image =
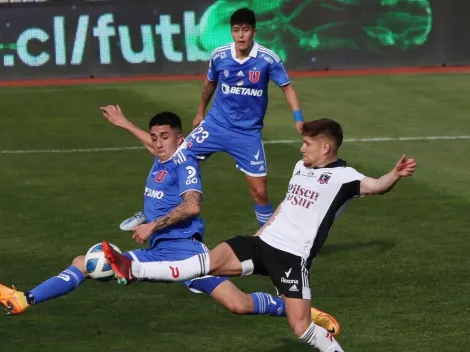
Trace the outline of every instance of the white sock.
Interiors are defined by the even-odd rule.
[[[344,352],[338,343],[328,331],[320,326],[316,325],[312,322],[311,324],[301,337],[298,338],[303,342],[316,347],[319,351],[324,352]]]
[[[210,261],[208,253],[202,253],[181,261],[144,262],[146,263],[132,262],[132,274],[139,280],[162,281],[186,281],[198,277],[208,275],[210,268]]]

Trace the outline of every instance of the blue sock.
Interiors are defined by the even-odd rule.
[[[279,297],[274,296],[266,293],[252,293],[250,295],[253,301],[254,305],[254,315],[268,315],[273,316],[286,317],[285,302]]]
[[[53,277],[42,283],[30,291],[25,293],[29,304],[35,304],[39,303],[62,296],[76,289],[86,278],[80,270],[74,266],[70,266],[55,277]]]
[[[273,213],[273,208],[270,202],[268,204],[263,206],[258,204],[255,204],[255,214],[261,228],[266,222],[267,222]]]

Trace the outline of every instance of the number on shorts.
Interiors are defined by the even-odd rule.
[[[204,130],[203,126],[200,126],[194,130],[191,134],[191,137],[198,143],[202,143],[205,139],[209,137],[209,132]]]

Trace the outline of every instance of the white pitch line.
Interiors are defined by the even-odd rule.
[[[0,150],[0,154],[27,154],[48,153],[69,153],[92,152],[115,151],[133,150],[137,150],[144,149],[144,147],[136,146],[130,146],[128,147],[113,147],[93,148],[89,148],[67,149],[42,149],[20,150]]]
[[[42,149],[20,150],[0,150],[0,154],[28,154],[51,153],[77,153],[96,152],[115,151],[138,150],[144,149],[144,147],[138,146],[124,146],[122,147],[114,147],[92,148],[62,149]],[[427,136],[417,137],[419,136],[411,137],[382,137],[360,138],[356,138],[344,139],[344,142],[353,142],[357,143],[370,142],[404,141],[424,141],[447,140],[470,140],[470,135],[465,135],[461,136]],[[301,143],[300,139],[295,140],[272,140],[264,141],[264,144],[288,144]]]
[[[445,140],[470,140],[470,135],[464,136],[427,136],[417,137],[419,136],[411,137],[382,137],[360,138],[356,138],[344,139],[344,142],[375,142],[398,141],[408,141]],[[301,143],[301,139],[297,140],[280,140],[264,141],[264,144],[282,144]]]

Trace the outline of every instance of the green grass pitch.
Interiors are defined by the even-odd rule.
[[[407,351],[420,352],[468,351],[470,323],[469,233],[470,223],[470,140],[414,140],[378,142],[345,142],[340,156],[366,175],[379,176],[389,170],[403,153],[416,158],[419,165],[415,177],[403,181],[388,195],[354,200],[339,219],[311,271],[312,304],[333,314],[342,325],[342,334],[338,340],[347,352]],[[201,83],[180,81],[72,86],[68,87],[0,88],[0,220],[0,281],[27,290],[67,267],[73,258],[104,238],[125,250],[137,247],[130,234],[118,231],[119,223],[141,207],[144,181],[153,160],[144,150],[61,153],[3,154],[5,150],[67,149],[135,146],[139,144],[129,134],[108,124],[101,115],[99,107],[108,104],[119,104],[130,120],[145,128],[150,117],[159,110],[172,110],[183,116],[187,133],[197,108]],[[312,351],[296,341],[284,318],[236,316],[221,308],[207,296],[192,294],[179,284],[142,284],[125,287],[88,281],[69,296],[35,306],[19,317],[0,317],[0,350],[30,352],[228,351],[251,352]],[[343,125],[345,138],[445,136],[470,135],[470,74],[454,74],[294,79],[306,119],[331,116]],[[234,234],[252,234],[257,228],[252,202],[243,178],[228,155],[217,154],[202,165],[205,196],[203,215],[207,222],[206,242],[210,248]],[[276,205],[283,197],[293,168],[299,157],[300,139],[294,128],[294,123],[281,91],[272,85],[264,135],[265,140],[299,139],[299,144],[266,144],[269,171],[268,184],[271,199]],[[249,277],[233,281],[248,292],[274,291],[268,278]]]

